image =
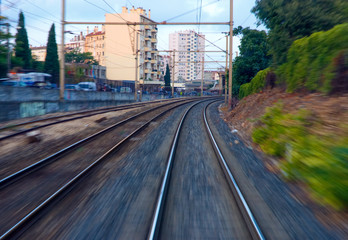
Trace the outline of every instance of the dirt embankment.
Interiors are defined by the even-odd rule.
[[[348,94],[337,96],[326,96],[320,93],[308,93],[304,92],[300,93],[286,93],[283,89],[277,89],[268,90],[248,96],[242,99],[232,111],[227,111],[227,109],[222,109],[224,113],[224,120],[229,124],[232,129],[236,129],[241,138],[248,144],[256,148],[258,147],[252,143],[251,135],[253,128],[259,124],[258,119],[264,114],[267,107],[271,107],[278,102],[283,102],[285,112],[289,112],[290,113],[298,111],[300,109],[307,109],[322,122],[323,129],[321,129],[322,133],[345,134],[340,129],[342,125],[347,123],[348,115]]]
[[[347,133],[346,128],[344,131],[343,126],[347,127],[348,111],[348,94],[337,96],[328,96],[318,93],[299,92],[295,93],[287,93],[283,90],[275,88],[271,90],[267,90],[243,98],[232,111],[228,111],[227,108],[222,108],[224,115],[224,120],[229,124],[230,128],[240,136],[247,145],[251,146],[262,159],[267,169],[282,177],[278,164],[281,159],[273,158],[262,153],[260,147],[252,141],[252,134],[253,128],[260,125],[259,119],[265,112],[267,107],[271,107],[276,103],[280,101],[283,103],[284,111],[288,113],[294,113],[301,109],[305,109],[310,110],[312,114],[320,123],[320,127],[310,129],[311,132],[319,136],[324,135],[333,135],[339,137]],[[330,228],[348,233],[347,218],[348,220],[348,211],[336,211],[326,206],[321,206],[311,198],[306,185],[302,183],[297,183],[289,182],[289,187],[293,190],[295,198],[313,210],[321,221]]]

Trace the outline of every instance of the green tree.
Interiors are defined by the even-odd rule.
[[[59,65],[57,47],[55,32],[55,26],[53,23],[52,25],[49,32],[46,50],[46,55],[44,67],[44,72],[48,73],[52,75],[52,82],[58,84],[59,80]]]
[[[166,73],[164,77],[166,91],[167,90],[170,88],[170,81],[171,83],[170,77],[171,79],[169,66],[167,63],[166,69]]]
[[[250,82],[255,75],[261,70],[265,69],[270,65],[271,57],[268,53],[270,48],[267,39],[267,35],[265,31],[260,31],[247,28],[237,27],[234,31],[236,35],[242,35],[241,43],[239,47],[240,51],[240,55],[235,58],[233,65],[233,79],[232,92],[233,96],[238,96],[239,92],[239,89],[242,84]]]
[[[0,78],[5,77],[8,70],[7,67],[7,54],[8,50],[7,45],[7,40],[10,36],[1,31],[0,32]]]
[[[259,24],[263,23],[269,30],[269,42],[272,47],[269,52],[273,55],[273,63],[278,66],[286,61],[287,52],[293,41],[319,31],[328,30],[338,24],[343,23],[348,21],[348,2],[345,0],[265,0],[256,0],[256,4],[252,11],[259,20]]]
[[[32,58],[31,55],[31,51],[29,47],[28,37],[27,32],[25,26],[25,21],[24,17],[23,12],[20,12],[19,17],[19,19],[15,41],[15,56],[20,59],[23,63],[22,67],[25,69],[30,69],[31,67],[31,62]]]
[[[90,52],[86,52],[82,53],[77,50],[79,49],[73,49],[73,50],[65,54],[65,62],[68,63],[82,63],[94,65],[98,65],[98,63],[94,58]]]

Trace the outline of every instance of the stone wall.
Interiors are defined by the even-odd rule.
[[[90,91],[92,92],[78,91],[65,91],[65,97],[64,101],[59,101],[59,89],[43,89],[24,87],[20,87],[0,86],[0,122],[39,115],[43,115],[48,113],[72,111],[78,110],[89,109],[106,106],[112,106],[130,103],[134,102],[134,93],[124,93],[104,92]],[[159,96],[143,95],[142,101],[156,100]]]

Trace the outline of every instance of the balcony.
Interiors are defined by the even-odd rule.
[[[153,43],[157,43],[157,39],[156,38],[152,38],[151,41]]]
[[[144,51],[148,52],[149,50],[150,52],[150,48],[148,47],[144,47]]]
[[[158,31],[157,28],[153,28],[152,30],[151,28],[151,32],[156,33]]]
[[[157,63],[157,60],[151,60],[151,63]]]
[[[144,29],[145,28],[147,30],[151,29],[150,25],[145,25]]]
[[[145,69],[144,73],[145,72],[146,73],[150,73],[150,70],[149,69]]]

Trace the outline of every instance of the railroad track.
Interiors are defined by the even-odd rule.
[[[191,99],[183,102],[173,102],[150,109],[123,120],[95,134],[53,154],[49,157],[41,160],[31,165],[0,180],[0,195],[5,197],[0,198],[0,207],[2,210],[2,220],[0,232],[1,236],[0,239],[6,239],[10,238],[30,222],[33,217],[48,206],[51,202],[66,192],[79,180],[87,174],[90,170],[96,166],[110,155],[116,152],[123,144],[143,130],[152,122],[174,109],[185,104],[195,101]]]
[[[169,155],[165,172],[159,192],[151,225],[147,238],[151,240],[154,239],[213,238],[231,238],[234,233],[228,230],[231,226],[220,227],[226,222],[235,225],[234,232],[237,232],[236,238],[245,239],[249,238],[254,239],[265,239],[250,209],[219,148],[208,123],[206,114],[209,104],[205,106],[203,114],[203,120],[205,128],[215,156],[213,161],[218,162],[225,177],[227,184],[233,197],[231,198],[226,197],[228,203],[224,202],[224,197],[212,197],[217,193],[223,196],[226,191],[217,192],[223,183],[211,184],[212,179],[219,179],[213,175],[218,174],[216,167],[214,173],[209,173],[208,158],[209,153],[203,156],[193,156],[189,153],[192,148],[189,141],[190,137],[188,136],[189,128],[199,126],[184,126],[189,114],[199,103],[196,103],[189,108],[183,116],[177,128]],[[231,213],[228,209],[238,209],[239,213],[235,211]],[[241,215],[241,217],[228,218],[232,215]],[[237,233],[244,229],[245,233]],[[220,209],[216,210],[220,206],[226,206]],[[244,221],[244,227],[239,224]],[[183,146],[190,145],[189,149]],[[185,128],[185,134],[181,131]],[[223,235],[225,230],[227,235]],[[226,214],[222,213],[226,210]],[[233,203],[231,199],[235,200]]]
[[[183,144],[191,144],[188,142],[183,142],[181,138],[186,134],[197,134],[194,132],[190,133],[187,129],[190,128],[190,123],[186,122],[190,116],[188,116],[191,112],[191,117],[195,115],[201,114],[201,111],[197,110],[203,104],[196,103],[198,104],[193,103],[194,105],[187,110],[181,119],[179,126],[176,131],[174,140],[173,140],[168,159],[168,164],[165,168],[164,181],[161,185],[161,189],[155,205],[154,203],[156,199],[155,193],[151,198],[152,200],[140,198],[142,199],[139,201],[149,201],[153,202],[149,205],[157,207],[151,207],[147,209],[148,215],[148,220],[147,224],[139,223],[144,226],[145,231],[141,231],[141,238],[145,238],[147,229],[148,231],[147,239],[168,239],[168,236],[174,236],[174,238],[182,234],[187,238],[200,238],[209,237],[213,236],[222,238],[226,237],[222,232],[230,226],[228,225],[234,225],[234,231],[242,231],[246,233],[238,234],[235,236],[244,239],[265,239],[259,228],[250,210],[247,205],[245,200],[241,194],[236,182],[227,166],[210,130],[206,116],[204,116],[204,120],[194,122],[196,123],[204,121],[208,132],[202,131],[205,128],[200,128],[200,132],[210,135],[210,139],[207,141],[212,143],[210,152],[213,155],[207,154],[203,162],[199,163],[200,157],[196,158],[195,166],[190,168],[186,165],[180,168],[193,170],[188,174],[184,172],[181,175],[187,177],[191,175],[194,176],[198,174],[203,177],[201,180],[207,179],[209,184],[208,189],[206,185],[198,186],[198,192],[192,190],[194,194],[190,195],[191,198],[183,199],[183,202],[190,200],[187,204],[190,208],[199,211],[187,212],[184,208],[181,210],[175,209],[173,213],[173,205],[171,201],[178,201],[175,205],[180,206],[182,194],[177,192],[178,188],[174,189],[173,186],[184,186],[177,183],[180,182],[180,174],[178,174],[178,169],[175,169],[181,164],[180,161],[184,160],[188,164],[191,160],[182,156],[182,152],[189,152],[189,150],[185,151],[182,151]],[[68,207],[71,206],[66,203],[70,201],[74,205],[76,196],[81,194],[80,190],[75,190],[75,186],[79,186],[87,180],[81,180],[87,178],[86,176],[95,174],[95,171],[90,171],[96,166],[102,166],[101,162],[105,160],[115,153],[122,145],[122,144],[131,139],[154,120],[165,114],[164,111],[158,111],[155,116],[153,115],[146,120],[142,118],[138,121],[143,123],[135,127],[132,132],[128,134],[123,140],[111,148],[105,153],[82,170],[67,182],[58,189],[56,188],[54,193],[47,196],[37,204],[35,208],[21,218],[17,218],[16,223],[12,222],[11,226],[7,228],[7,232],[0,232],[2,235],[0,239],[9,239],[13,237],[23,236],[28,237],[27,233],[31,233],[30,228],[33,223],[36,226],[42,226],[40,230],[49,232],[43,235],[49,238],[54,238],[58,236],[65,238],[71,235],[62,235],[62,229],[50,234],[49,231],[55,230],[57,228],[47,223],[50,230],[46,229],[39,223],[38,225],[32,222],[38,221],[48,221],[42,218],[50,219],[51,223],[56,221],[54,219],[66,213],[66,211],[73,212],[74,207]],[[207,203],[212,203],[215,207],[220,205],[219,201],[212,201],[213,199],[209,198],[205,199],[199,194],[207,193],[209,194],[204,196],[212,196],[224,195],[228,201],[225,200],[226,214],[217,207],[219,214],[224,215],[233,216],[235,221],[230,221],[227,219],[221,219],[227,221],[221,221],[218,215],[208,215],[212,213],[208,205],[203,205],[207,208],[196,209],[195,203],[193,206],[190,202],[194,202],[196,198],[203,200]],[[196,229],[198,222],[192,222],[195,224],[185,226],[185,220],[181,222],[182,219],[178,218],[183,225],[181,226],[176,223],[171,222],[171,215],[175,219],[183,209],[185,214],[189,219],[192,215],[194,218],[201,215],[205,218],[206,217],[203,229]],[[114,190],[123,192],[121,198],[121,202],[117,203],[127,208],[128,204],[124,203],[124,197],[129,198],[132,198],[132,194],[128,195],[135,190],[130,188],[125,190],[117,189]],[[102,236],[106,238],[114,239],[116,238],[109,237],[114,235],[100,235],[101,234],[109,234],[111,232],[116,230],[115,227],[99,230],[99,238]],[[203,169],[208,169],[209,164],[214,165],[212,173],[203,176],[200,172]],[[182,183],[186,183],[183,185],[190,188],[190,184],[200,183],[199,179],[193,179],[193,181],[183,181],[186,179],[181,179]],[[110,207],[104,206],[98,206],[92,205],[93,208],[102,209],[107,212]],[[93,185],[99,185],[103,183],[93,182],[99,179],[99,177],[92,177],[91,181]],[[177,105],[169,107],[166,111],[170,111],[180,105],[182,106],[186,103],[178,103]],[[119,216],[114,213],[110,216],[123,219],[126,215],[122,214]],[[128,213],[132,215],[135,213],[142,215],[143,213],[138,210],[133,210],[133,213]],[[42,173],[31,178],[39,178],[46,174]],[[82,197],[84,202],[89,202],[89,197]],[[224,190],[221,192],[213,192],[220,187]],[[50,170],[46,170],[47,174],[52,173],[56,168]],[[69,200],[65,199],[72,194],[76,195]],[[143,182],[136,181],[135,185],[142,185]],[[151,213],[153,209],[155,209],[155,213],[151,219]],[[123,227],[127,228],[127,226],[121,223],[122,227],[119,225],[116,225],[121,228]],[[204,231],[212,231],[219,231],[208,234]],[[29,234],[29,238],[34,237],[36,233],[34,231],[33,235]],[[98,170],[102,175],[105,170],[105,167],[103,167],[104,170]],[[206,165],[203,163],[210,160],[212,162]],[[124,175],[125,179],[129,179],[130,175]],[[35,179],[28,184],[33,186]],[[71,224],[67,224],[63,225],[64,229]],[[54,181],[54,177],[50,176],[51,181]],[[139,193],[135,191],[134,196],[137,196]],[[81,221],[81,213],[78,213],[79,218]],[[12,219],[5,216],[4,214],[4,219]],[[185,232],[188,228],[192,232]],[[0,189],[0,194],[3,195],[4,193]],[[107,218],[109,221],[114,222],[114,220]],[[115,203],[111,203],[111,206],[115,206]],[[117,220],[118,224],[123,220]],[[217,173],[220,168],[221,174]],[[223,227],[219,227],[219,224],[224,225]],[[219,181],[214,180],[216,176]],[[90,222],[90,220],[86,219],[84,221]],[[173,226],[178,228],[170,229]],[[202,169],[197,168],[202,165]],[[26,177],[25,177],[19,181],[23,181]],[[18,184],[18,180],[13,182]],[[214,181],[216,185],[211,185]],[[89,188],[89,183],[85,188]],[[37,189],[37,193],[42,190]],[[102,196],[103,201],[106,196]],[[83,203],[82,207],[87,207]],[[84,228],[77,227],[79,230]],[[13,198],[18,197],[15,194]],[[73,222],[74,224],[79,225],[78,223]],[[202,230],[202,233],[201,233],[197,230]],[[199,235],[203,233],[208,235]],[[232,234],[227,236],[231,238]],[[3,210],[5,207],[0,206]],[[215,161],[215,165],[211,164]],[[222,177],[224,173],[226,177]],[[43,182],[41,178],[39,182]],[[154,186],[151,182],[150,186]],[[218,224],[218,228],[214,225]],[[51,218],[52,211],[54,212]],[[205,113],[207,108],[205,107]],[[206,146],[204,146],[202,152]],[[136,173],[139,170],[135,170]],[[164,176],[161,173],[160,176]],[[139,187],[143,189],[143,186]],[[136,206],[136,203],[132,204]],[[91,210],[87,210],[89,213]],[[100,215],[104,217],[104,214]],[[175,234],[179,234],[179,235],[175,236]],[[72,235],[76,237],[78,235]],[[183,132],[181,131],[186,128]],[[110,160],[104,162],[106,163]],[[210,235],[215,234],[217,235]]]
[[[9,125],[3,126],[5,127],[0,127],[0,132],[4,136],[0,136],[0,142],[7,139],[39,129],[57,124],[75,120],[80,119],[111,112],[131,109],[141,107],[153,103],[159,103],[173,100],[159,100],[143,103],[138,103],[122,105],[123,106],[109,107],[100,109],[88,110],[71,113],[55,116],[28,121],[16,124]],[[176,101],[183,101],[181,98]],[[27,129],[22,127],[27,126]]]
[[[154,104],[146,105],[141,108],[142,104],[134,104],[105,110],[108,112],[106,113],[98,111],[87,114],[88,116],[92,115],[101,114],[96,117],[87,118],[86,114],[67,118],[54,120],[42,121],[39,126],[24,126],[29,128],[23,131],[13,134],[3,142],[0,141],[0,151],[2,154],[0,157],[0,179],[32,164],[34,159],[43,159],[48,157],[58,149],[63,149],[67,148],[72,144],[102,130],[112,124],[146,109],[150,109],[155,106],[158,106],[172,102],[178,102],[185,101],[185,99],[177,99],[179,100],[171,101],[157,102]],[[32,131],[39,128],[43,128],[36,132],[36,136],[30,137],[21,136],[15,137],[17,135]],[[44,145],[46,149],[43,152],[42,148]],[[12,149],[19,149],[15,153]],[[28,144],[31,141],[38,141],[33,143]],[[83,120],[76,120],[81,118],[86,118]],[[117,113],[112,113],[116,111],[122,111]],[[100,118],[102,122],[97,122]],[[50,125],[58,124],[54,126]]]

